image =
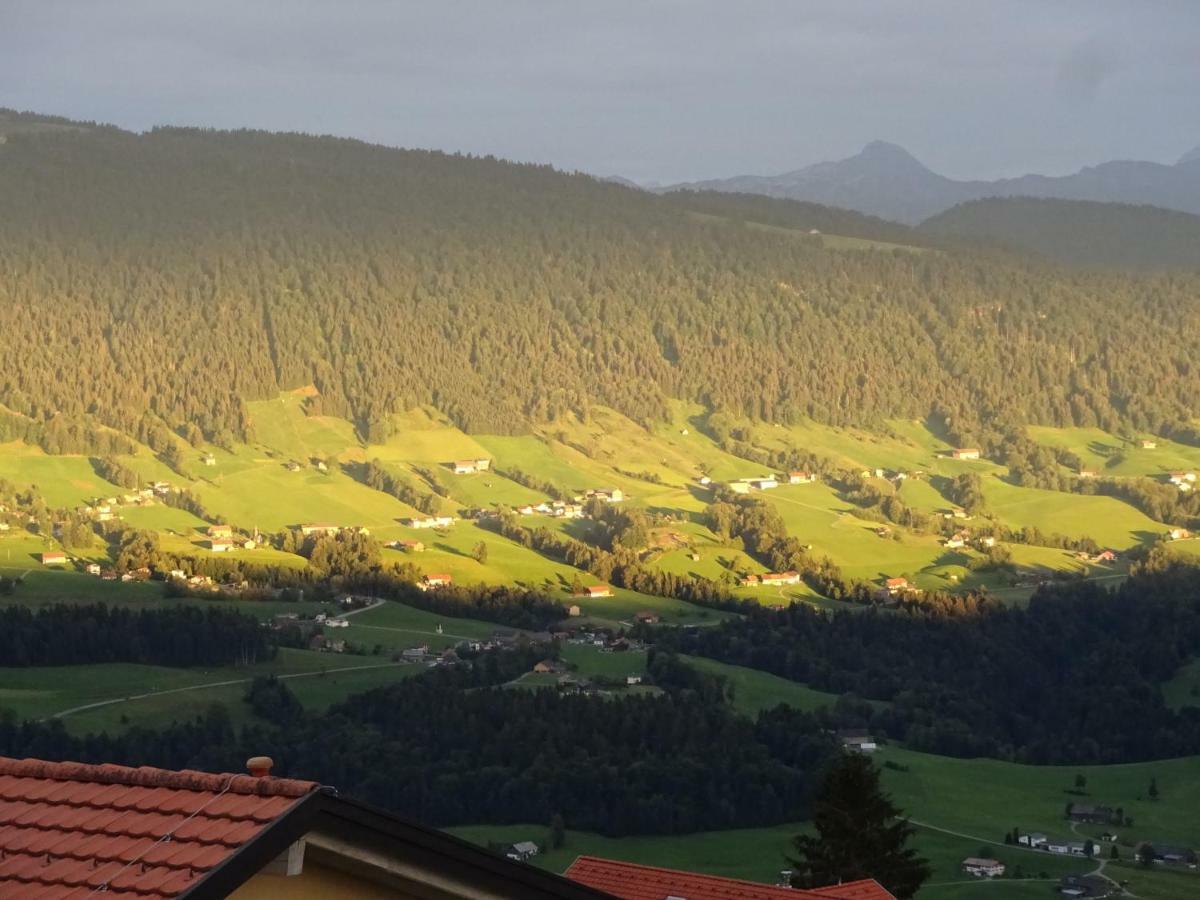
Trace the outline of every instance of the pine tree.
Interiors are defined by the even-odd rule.
[[[878,769],[865,756],[848,754],[836,760],[823,779],[814,804],[813,821],[818,836],[800,835],[792,840],[798,856],[790,861],[794,867],[793,885],[811,888],[872,877],[902,900],[912,897],[931,873],[928,863],[906,844],[915,831],[881,788]]]

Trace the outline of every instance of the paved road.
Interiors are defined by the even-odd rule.
[[[48,718],[61,719],[84,711],[153,697],[248,683],[252,681],[254,677],[248,677],[188,686],[160,691],[154,691],[80,705],[54,714]],[[309,672],[295,673],[276,676],[280,680],[285,680],[356,671],[390,668],[411,665],[405,662],[340,667]]]

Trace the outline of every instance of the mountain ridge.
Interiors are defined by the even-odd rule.
[[[1174,165],[1134,160],[1116,160],[1085,167],[1070,175],[1058,176],[1031,174],[995,180],[955,180],[932,171],[903,147],[883,141],[871,141],[858,154],[839,160],[821,162],[777,175],[745,175],[676,184],[660,190],[700,190],[756,194],[836,206],[914,226],[961,203],[993,196],[1027,196],[1155,206],[1200,215],[1200,146],[1187,153]]]

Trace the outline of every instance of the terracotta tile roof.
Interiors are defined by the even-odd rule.
[[[625,900],[666,900],[671,897],[686,900],[895,900],[893,895],[873,880],[859,881],[812,890],[803,890],[768,885],[736,879],[706,875],[585,856],[580,856],[565,872],[566,877]]]
[[[156,900],[178,896],[319,785],[315,783],[277,778],[72,763],[0,758],[0,896],[8,900],[77,900],[100,895],[128,900]]]

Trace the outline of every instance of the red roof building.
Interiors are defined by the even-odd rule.
[[[665,900],[671,896],[691,900],[896,900],[892,894],[873,880],[863,880],[811,890],[804,890],[648,866],[581,855],[564,873],[566,877],[624,900]]]
[[[381,897],[519,897],[531,900],[608,900],[608,896],[589,887],[511,860],[363,803],[339,797],[334,790],[316,783],[269,776],[270,759],[256,758],[247,764],[254,774],[220,774],[0,757],[0,898],[7,900],[185,900],[218,900],[232,896],[246,900],[295,896],[375,900]]]

